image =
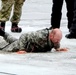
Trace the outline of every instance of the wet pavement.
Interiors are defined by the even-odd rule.
[[[66,39],[65,36],[68,32],[69,34],[67,27],[66,9],[65,1],[64,4],[62,11],[63,13],[62,15],[61,26],[60,30],[61,29],[63,33],[63,37],[61,43],[61,47],[67,47],[68,49],[68,51],[62,52],[57,52],[53,50],[51,51],[53,52],[39,53],[32,53],[20,54],[14,53],[2,52],[1,50],[0,55],[0,75],[76,75],[76,39]],[[23,30],[22,33],[13,33],[10,31],[11,25],[10,21],[7,22],[6,27],[6,32],[7,32],[17,38],[19,38],[19,36],[23,33],[27,32],[34,31],[48,27],[47,28],[51,27],[50,26],[51,11],[52,5],[52,0],[36,0],[30,1],[32,0],[26,0],[26,2],[24,3],[22,15],[21,20],[19,24],[20,28],[21,26]],[[0,42],[2,42],[4,41],[2,37],[0,37]],[[1,46],[1,43],[0,44]]]

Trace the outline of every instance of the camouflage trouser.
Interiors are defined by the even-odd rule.
[[[22,8],[24,0],[2,0],[2,7],[0,11],[0,21],[8,21],[10,17],[12,9],[13,4],[14,6],[13,11],[13,15],[11,19],[11,22],[17,22],[17,24],[20,20],[21,15],[22,11]]]

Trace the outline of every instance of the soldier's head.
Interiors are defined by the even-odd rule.
[[[62,37],[62,33],[60,29],[56,28],[55,29],[51,29],[53,30],[49,33],[49,39],[54,43],[59,43],[61,41]]]

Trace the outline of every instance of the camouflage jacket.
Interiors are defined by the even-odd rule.
[[[33,32],[26,34],[26,33],[21,35],[21,37],[19,39],[19,44],[18,42],[19,46],[19,50],[23,50],[23,49],[27,51],[28,52],[44,52],[49,51],[53,48],[55,48],[55,49],[60,47],[60,44],[53,44],[49,39],[49,32],[52,31],[47,29],[47,28],[45,29],[39,30],[35,32]]]
[[[17,39],[6,33],[6,36],[5,34],[4,38],[6,41],[7,43],[8,41],[8,45],[4,46],[3,46],[2,50],[5,51],[10,51],[15,52],[19,50],[26,50],[26,52],[44,52],[49,51],[53,48],[57,49],[58,47],[59,49],[60,44],[53,44],[52,41],[49,40],[49,32],[51,32],[51,30],[45,29],[41,29],[43,30],[39,30],[35,32],[25,33],[21,35],[19,39]]]

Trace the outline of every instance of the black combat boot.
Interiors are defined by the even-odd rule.
[[[20,27],[19,28],[17,23],[12,23],[11,32],[15,32],[20,33],[22,30]]]
[[[3,36],[4,38],[5,33],[6,32],[1,29],[0,30],[0,36]]]
[[[49,26],[49,30],[53,29],[52,25],[50,28]]]
[[[0,26],[0,30],[1,28],[4,32],[5,30],[5,22],[1,22]]]
[[[70,33],[65,36],[65,37],[69,39],[76,39],[76,33]]]

